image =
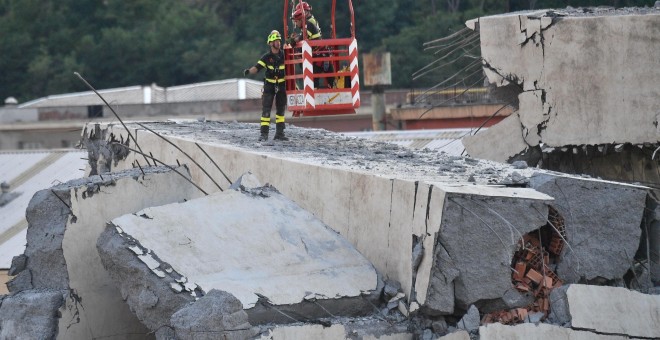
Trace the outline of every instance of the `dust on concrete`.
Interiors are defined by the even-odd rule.
[[[580,7],[567,6],[566,8],[560,9],[549,9],[527,10],[507,13],[507,15],[512,14],[523,14],[527,13],[531,16],[537,16],[541,13],[545,12],[544,14],[551,17],[589,17],[612,16],[633,15],[637,15],[660,14],[660,6],[644,7],[630,7],[616,8],[612,6]]]
[[[515,169],[508,164],[451,155],[431,149],[414,150],[394,144],[367,140],[357,137],[347,136],[321,129],[301,128],[289,125],[285,131],[290,140],[285,142],[270,140],[266,142],[258,142],[259,125],[255,123],[177,120],[165,122],[150,122],[142,124],[167,138],[173,137],[196,140],[201,143],[228,145],[257,152],[262,152],[272,157],[283,156],[307,164],[322,165],[354,171],[394,177],[405,180],[412,180],[442,182],[448,184],[512,184],[512,177],[529,177],[537,169],[519,167]],[[141,128],[128,123],[129,128]]]

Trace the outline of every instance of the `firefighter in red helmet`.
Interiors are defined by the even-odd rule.
[[[307,2],[302,2],[295,6],[292,16],[292,20],[295,27],[302,30],[303,22],[303,16],[305,19],[305,23],[307,34],[307,39],[312,40],[322,39],[322,35],[320,25],[311,12],[312,8]],[[315,74],[326,73],[333,73],[334,69],[333,64],[329,61],[317,61],[313,63],[313,71]],[[313,49],[313,53],[314,57],[329,57],[330,55],[328,47],[324,46],[315,46]],[[294,45],[303,39],[303,35],[293,32],[289,41],[290,45]],[[334,77],[328,77],[326,80],[326,86],[330,88],[334,87]],[[320,78],[314,78],[314,84],[315,88],[319,88]]]

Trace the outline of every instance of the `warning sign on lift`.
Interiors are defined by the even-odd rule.
[[[287,99],[288,103],[288,106],[303,106],[304,104],[304,95],[302,94],[291,94],[286,96],[289,98]]]

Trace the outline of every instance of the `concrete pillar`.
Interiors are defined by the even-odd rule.
[[[383,86],[379,85],[374,85],[372,92],[372,106],[373,110],[372,117],[372,126],[374,131],[382,131],[386,129],[385,95]]]

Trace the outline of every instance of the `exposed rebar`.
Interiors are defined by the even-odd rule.
[[[149,128],[142,123],[136,122],[136,124],[141,127],[154,134],[175,148],[183,154],[195,164],[213,183],[217,186],[220,191],[224,191],[221,187],[211,176],[204,168],[187,153],[178,146],[164,137],[160,134],[152,129]]]
[[[441,38],[427,42],[423,43],[423,45],[429,45],[434,43],[443,42],[451,39],[466,32],[466,31],[470,31],[472,30],[466,27],[446,37]]]
[[[134,142],[137,148],[142,154],[144,158],[148,165],[150,165],[149,161],[142,151],[135,137],[131,133],[126,126],[123,121],[116,112],[99,92],[88,82],[77,72],[73,73],[90,88],[105,104],[111,111],[121,124],[127,132],[129,136]]]
[[[56,197],[68,208],[70,212],[72,212],[71,208],[59,195],[58,196],[52,188],[51,190],[50,190],[52,194]]]
[[[195,143],[195,144],[209,159],[216,167],[230,184],[232,184],[231,180],[228,177],[224,172],[216,163],[204,149],[196,142]]]
[[[156,162],[161,164],[166,167],[175,172],[185,179],[199,190],[206,195],[208,195],[209,194],[196,184],[190,179],[177,170],[171,166],[166,164],[152,156],[148,156],[142,152],[131,148],[127,146],[120,143],[114,142],[110,144],[113,144],[118,145],[136,153],[143,155],[143,156],[152,158],[153,159],[155,165]]]

